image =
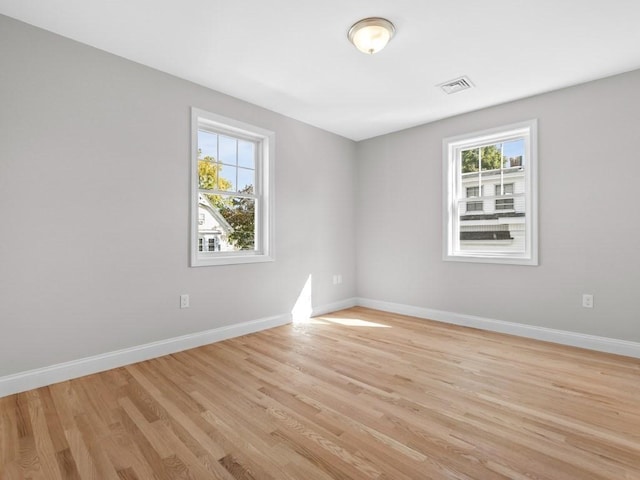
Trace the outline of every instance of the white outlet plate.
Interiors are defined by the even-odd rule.
[[[582,306],[585,308],[593,308],[593,295],[591,294],[583,294],[582,299]]]
[[[180,309],[189,308],[190,304],[189,294],[183,294],[181,295],[180,296]]]

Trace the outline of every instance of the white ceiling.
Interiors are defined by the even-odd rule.
[[[640,68],[640,0],[327,0],[317,1],[293,0],[0,0],[0,13],[239,98],[349,138],[359,140],[508,101]],[[358,52],[345,37],[350,26],[359,19],[371,16],[382,16],[396,24],[396,35],[386,49],[372,57]],[[436,85],[466,74],[476,87],[447,97]]]

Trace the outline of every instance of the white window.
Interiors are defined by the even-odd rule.
[[[496,184],[495,189],[495,198],[496,196],[495,205],[495,210],[514,210],[514,198],[511,196],[514,192],[514,183],[509,183],[507,184]]]
[[[537,122],[533,120],[494,129],[443,139],[444,175],[443,256],[444,260],[538,265],[537,238],[537,177],[536,138]],[[487,200],[479,202],[479,196]]]
[[[270,261],[274,259],[273,192],[274,133],[248,124],[197,109],[192,107],[191,214],[191,266],[201,266]]]
[[[484,205],[482,201],[466,201],[466,212],[483,212],[483,205]],[[482,195],[482,191],[481,187],[477,186],[472,186],[470,187],[466,187],[466,197],[469,198],[479,197]]]

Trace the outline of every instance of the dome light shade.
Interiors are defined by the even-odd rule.
[[[357,49],[367,54],[373,54],[383,49],[394,35],[395,31],[394,25],[388,20],[381,18],[366,18],[355,23],[350,29],[347,36]]]

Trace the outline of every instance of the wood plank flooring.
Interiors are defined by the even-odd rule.
[[[318,318],[309,323],[281,327],[0,399],[0,479],[94,479],[105,480],[168,479],[281,480],[375,479],[522,479],[555,480],[640,479],[640,360],[593,352],[374,311],[358,307]]]

